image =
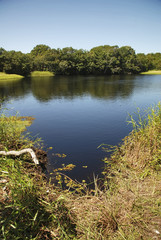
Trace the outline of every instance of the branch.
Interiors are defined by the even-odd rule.
[[[5,155],[6,156],[11,155],[18,156],[25,153],[30,153],[30,154],[32,158],[32,159],[37,166],[39,163],[39,162],[34,151],[30,148],[26,148],[28,149],[24,149],[19,151],[7,151],[9,152],[4,151],[0,151],[0,155]]]

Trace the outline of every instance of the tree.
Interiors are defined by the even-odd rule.
[[[32,49],[34,50],[31,50],[30,54],[32,55],[30,56],[36,57],[34,56],[43,55],[47,52],[45,51],[47,51],[51,49],[49,46],[42,44],[41,44],[37,45],[37,46]]]
[[[31,50],[30,54],[24,54],[21,52],[10,51],[6,51],[2,48],[0,48],[0,71],[4,71],[8,73],[15,73],[23,75],[27,75],[32,71],[50,71],[56,74],[72,75],[75,74],[99,74],[103,75],[112,74],[133,74],[153,69],[161,69],[161,53],[142,54],[138,54],[136,55],[134,50],[130,46],[126,46],[120,47],[107,45],[94,47],[90,51],[86,51],[82,49],[77,50],[71,47],[67,47],[62,49],[52,49],[48,46],[43,44],[39,44]]]
[[[23,53],[19,51],[20,52],[12,51],[6,51],[3,53],[4,57],[3,71],[7,73],[10,73],[17,74],[25,76],[29,74],[31,70],[31,61],[30,57],[26,54]]]
[[[137,64],[140,69],[141,72],[145,72],[149,70],[149,67],[148,60],[145,54],[141,53],[139,55],[138,53],[136,57],[137,59]]]
[[[40,44],[42,45],[37,45],[30,53],[30,55],[32,59],[32,71],[50,71],[56,73],[58,72],[59,65],[60,59],[59,61],[60,55],[60,50],[52,49],[48,46],[46,45],[44,45]]]
[[[119,47],[120,62],[120,66],[122,70],[121,72],[124,73],[136,73],[140,71],[139,67],[137,65],[137,60],[136,55],[134,49],[133,49],[129,46],[124,46],[120,48]]]
[[[4,63],[5,57],[4,56],[6,51],[4,50],[6,49],[0,48],[0,72],[2,72],[4,67]]]
[[[90,60],[89,64],[89,68],[91,68],[92,73],[106,74],[110,74],[110,54],[113,50],[118,48],[118,46],[114,46],[104,45],[105,46],[100,46],[92,48],[89,53]]]

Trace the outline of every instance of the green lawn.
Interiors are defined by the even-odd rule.
[[[161,70],[150,70],[146,72],[142,72],[141,74],[145,74],[154,75],[161,75]]]
[[[31,72],[31,77],[40,76],[53,76],[55,75],[51,72],[47,71],[33,71],[35,72]]]
[[[1,72],[0,73],[0,81],[3,80],[17,80],[23,78],[23,76],[15,74],[8,74]]]

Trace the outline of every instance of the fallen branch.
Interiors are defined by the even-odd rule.
[[[6,183],[8,181],[5,179],[0,179],[0,183]]]
[[[39,163],[39,162],[34,151],[30,148],[26,148],[28,149],[24,149],[19,151],[7,151],[9,152],[4,151],[0,151],[0,155],[5,155],[6,156],[11,155],[18,156],[25,153],[30,153],[31,156],[33,161],[34,161],[34,163],[38,165]]]

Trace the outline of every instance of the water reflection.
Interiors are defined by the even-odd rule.
[[[70,77],[62,76],[57,76],[55,77],[45,77],[37,78],[39,77],[28,78],[17,81],[4,82],[0,82],[0,98],[10,98],[14,97],[15,98],[19,97],[24,96],[30,92],[31,92],[37,100],[45,102],[55,98],[62,98],[73,99],[77,97],[82,97],[86,95],[92,96],[94,98],[114,99],[119,98],[125,98],[129,96],[133,92],[135,76],[116,76],[100,77],[74,76]]]
[[[28,93],[30,88],[30,84],[28,80],[27,82],[27,79],[18,79],[20,80],[16,80],[4,81],[6,80],[0,81],[0,99],[10,100],[12,98],[16,98],[23,97]]]
[[[54,98],[68,98],[72,99],[79,96],[80,97],[87,95],[89,95],[95,98],[113,99],[118,97],[125,98],[131,94],[133,90],[134,85],[133,84],[134,76],[126,76],[122,77],[118,76],[104,77],[85,77],[81,76],[77,77],[60,77],[56,77],[34,78],[31,79],[31,87],[33,94],[38,100],[43,101],[47,101]],[[127,77],[130,81],[130,84],[127,84],[126,79]]]
[[[64,76],[27,78],[18,81],[4,82],[0,82],[0,98],[4,97],[8,100],[13,99],[12,104],[6,104],[7,108],[13,107],[23,115],[36,117],[29,130],[34,135],[38,134],[44,141],[46,147],[54,146],[54,153],[65,153],[67,156],[63,163],[67,164],[71,163],[77,166],[70,174],[71,178],[81,179],[85,179],[89,176],[93,176],[93,172],[97,175],[101,170],[102,163],[101,159],[107,154],[96,148],[102,143],[106,143],[111,145],[115,145],[119,143],[123,137],[131,131],[132,127],[126,123],[128,113],[132,114],[136,111],[136,107],[144,108],[155,102],[157,103],[161,98],[161,76],[141,76],[143,75],[133,76],[130,75],[126,76],[110,76],[106,77],[94,76]],[[56,167],[55,158],[51,153],[49,157],[48,171]],[[82,166],[89,166],[86,170]]]

